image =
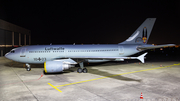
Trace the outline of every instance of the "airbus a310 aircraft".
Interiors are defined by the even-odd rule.
[[[87,69],[85,68],[84,67],[83,62],[95,62],[116,61],[124,61],[124,59],[139,59],[143,64],[144,62],[144,57],[147,53],[142,54],[138,57],[127,57],[132,55],[148,49],[161,48],[161,47],[170,46],[176,46],[173,44],[158,45],[156,46],[148,44],[147,43],[154,24],[156,19],[157,18],[147,18],[140,26],[128,39],[123,42],[118,44],[106,45],[39,45],[25,46],[13,49],[4,56],[7,58],[18,62],[25,63],[27,67],[27,71],[31,70],[30,64],[43,64],[44,62],[44,69],[45,73],[50,73],[61,72],[66,69],[72,68],[75,64],[79,64],[80,66],[81,67],[77,69],[78,74],[82,72],[87,73]]]

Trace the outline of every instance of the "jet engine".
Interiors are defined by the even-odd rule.
[[[64,70],[68,69],[72,67],[74,67],[74,65],[70,64],[66,63],[68,62],[62,61],[47,61],[45,62],[44,63],[44,67],[45,73],[51,73],[62,72]]]

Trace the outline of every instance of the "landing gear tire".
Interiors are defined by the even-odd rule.
[[[30,65],[27,63],[26,64],[27,68],[25,69],[28,71],[32,70],[31,69]]]
[[[83,73],[87,73],[89,71],[85,68],[81,71],[83,71]]]
[[[77,71],[78,73],[82,73],[83,69],[82,71],[82,68],[78,68]]]
[[[83,69],[81,69],[83,68],[78,68],[77,71],[79,73],[83,73],[81,72],[86,73],[89,71],[85,68]]]
[[[28,67],[27,70],[28,71],[30,71],[32,69]]]

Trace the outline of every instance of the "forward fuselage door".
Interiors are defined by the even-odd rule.
[[[119,50],[119,55],[123,55],[124,54],[124,50],[123,46],[118,46]]]
[[[20,53],[20,57],[26,57],[26,48],[22,48]]]

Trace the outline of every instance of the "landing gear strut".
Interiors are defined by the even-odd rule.
[[[30,65],[27,63],[26,64],[27,68],[25,69],[28,71],[32,70],[31,69]]]
[[[77,69],[78,74],[79,73],[83,73],[81,72],[86,73],[89,71],[85,68],[84,68],[83,62],[82,61],[80,64],[79,62],[80,68]]]

